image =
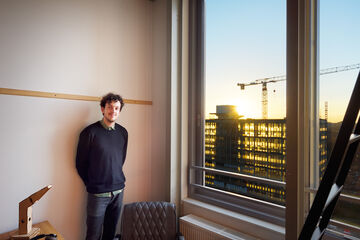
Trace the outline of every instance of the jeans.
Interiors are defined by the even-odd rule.
[[[89,193],[88,195],[87,212],[87,227],[86,240],[113,240],[115,236],[117,223],[118,223],[121,211],[123,199],[123,195],[124,191],[123,191],[115,195],[111,194],[111,197],[99,197]]]

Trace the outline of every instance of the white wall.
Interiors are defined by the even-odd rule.
[[[36,0],[23,1],[17,0],[0,0],[0,88],[9,88],[98,96],[113,91],[128,99],[153,100],[153,106],[127,104],[121,113],[119,123],[128,129],[129,135],[128,155],[125,166],[126,181],[125,202],[148,200],[168,200],[169,192],[168,177],[168,123],[167,119],[168,79],[167,61],[168,57],[167,40],[167,0],[158,0],[154,2],[147,0],[73,0],[58,1]],[[17,228],[18,216],[18,203],[32,193],[49,184],[54,186],[33,208],[33,222],[48,220],[68,240],[82,239],[84,235],[86,195],[84,187],[76,172],[74,159],[79,132],[87,125],[101,118],[99,104],[95,102],[4,95],[0,95],[0,216],[0,233]]]

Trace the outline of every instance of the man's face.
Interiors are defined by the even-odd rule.
[[[113,101],[109,103],[106,103],[105,107],[101,107],[101,110],[103,114],[104,118],[104,120],[108,123],[114,123],[117,118],[118,118],[120,111],[120,107],[121,105],[119,101]]]

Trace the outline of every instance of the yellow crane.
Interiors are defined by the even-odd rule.
[[[239,86],[241,90],[244,90],[246,86],[258,85],[261,84],[262,86],[262,115],[263,119],[267,119],[268,115],[268,97],[267,84],[269,83],[273,83],[286,80],[286,75],[281,75],[283,76],[278,76],[266,78],[258,79],[248,83],[237,83],[237,86]],[[360,63],[356,64],[348,65],[345,66],[333,67],[320,70],[320,75],[322,75],[351,70],[360,68]]]

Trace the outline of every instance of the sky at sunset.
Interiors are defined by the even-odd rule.
[[[242,91],[236,83],[246,83],[263,78],[286,75],[286,0],[206,0],[206,20],[205,24],[206,46],[205,64],[206,68],[206,115],[216,112],[216,105],[237,105],[239,114],[249,118],[262,118],[262,96],[261,85],[248,86]],[[320,69],[356,64],[360,63],[360,32],[358,27],[360,23],[360,15],[358,11],[360,7],[360,0],[345,0],[341,1],[329,0],[320,0],[319,55]],[[326,100],[328,104],[329,122],[337,122],[342,120],[354,83],[360,69],[320,76],[319,101],[319,108],[320,117],[324,118],[325,114],[324,106]],[[284,118],[286,114],[286,82],[268,83],[268,118]]]

